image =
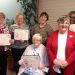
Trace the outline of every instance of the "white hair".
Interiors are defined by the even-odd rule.
[[[42,41],[42,35],[39,33],[37,33],[33,35],[32,39],[36,39],[35,38]]]

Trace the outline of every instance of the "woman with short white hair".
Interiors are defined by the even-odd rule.
[[[42,36],[38,33],[37,34],[34,34],[32,38],[32,42],[34,43],[28,46],[24,52],[20,60],[19,60],[19,63],[22,66],[20,67],[18,75],[21,75],[22,73],[25,73],[27,69],[26,67],[28,67],[26,66],[26,61],[23,60],[23,57],[24,55],[34,55],[37,56],[38,55],[40,57],[40,63],[39,66],[38,66],[39,68],[36,69],[35,71],[33,71],[34,68],[33,67],[29,67],[29,68],[32,68],[32,71],[30,70],[30,72],[32,72],[32,74],[31,73],[29,74],[29,71],[28,71],[28,75],[34,75],[34,74],[36,75],[37,74],[37,75],[44,75],[44,72],[41,70],[48,66],[48,59],[47,59],[47,54],[46,54],[45,46],[42,44]],[[38,70],[39,73],[37,73],[35,74],[36,70]],[[25,74],[26,75],[27,73]],[[36,62],[37,62],[37,61]],[[40,74],[39,73],[40,73]]]

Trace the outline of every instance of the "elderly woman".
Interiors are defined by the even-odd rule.
[[[52,28],[50,25],[50,24],[47,23],[49,19],[49,17],[47,13],[46,12],[42,12],[40,15],[39,19],[38,24],[33,27],[31,32],[31,36],[32,35],[36,33],[40,33],[42,36],[42,42],[45,46],[46,45],[47,39],[50,34],[50,31],[51,33],[53,29]]]
[[[6,75],[7,67],[7,50],[8,50],[7,46],[3,45],[0,45],[0,75]],[[0,34],[8,34],[9,33],[8,26],[6,26],[5,21],[5,14],[2,12],[0,12]]]
[[[17,35],[21,35],[23,33],[20,34],[16,32],[14,31],[19,30],[19,31],[17,32],[21,31],[20,32],[26,31],[25,30],[29,31],[29,26],[25,24],[25,15],[22,13],[18,12],[17,14],[16,12],[15,21],[16,23],[13,25],[11,25],[10,30],[10,32],[12,36],[11,39],[12,37],[11,42],[11,47],[12,53],[14,60],[15,67],[16,73],[17,75],[19,67],[18,62],[20,59],[20,58],[28,44],[28,40],[23,40],[25,39],[19,38],[21,39],[15,39],[15,35],[18,37]],[[29,33],[26,34],[28,34],[28,38],[29,40]],[[24,35],[26,35],[25,33]]]
[[[36,70],[35,71],[32,71],[32,74],[28,74],[28,75],[44,75],[44,72],[41,70],[48,66],[48,59],[47,59],[47,54],[46,54],[45,46],[42,44],[42,36],[38,33],[33,35],[33,37],[32,37],[32,42],[34,43],[28,46],[24,52],[19,62],[20,65],[22,66],[20,67],[18,75],[20,75],[23,72],[27,70],[25,69],[27,67],[26,64],[25,65],[26,61],[23,60],[23,57],[24,55],[34,55],[37,56],[38,55],[40,57],[40,63],[39,66],[38,66],[39,68],[36,68]],[[34,68],[33,67],[29,67],[29,68],[32,68],[32,70],[34,70],[35,66],[34,66]],[[36,73],[36,71],[39,71]],[[37,61],[36,61],[37,62]],[[31,63],[31,62],[30,62]],[[31,70],[30,70],[31,71]],[[29,72],[28,72],[29,73]],[[35,73],[36,73],[36,74]],[[40,73],[40,74],[39,74]]]
[[[57,21],[58,23],[58,30],[51,33],[51,36],[48,38],[47,45],[46,47],[49,60],[50,70],[50,75],[74,75],[74,67],[75,61],[74,63],[75,59],[75,33],[71,31],[67,30],[69,29],[70,21],[68,16],[67,15],[63,15],[62,17],[61,15]]]

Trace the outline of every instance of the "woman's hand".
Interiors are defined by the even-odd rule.
[[[12,39],[8,42],[12,43],[10,44],[14,44],[14,41],[16,40]]]
[[[42,70],[43,69],[45,68],[45,65],[42,63],[41,63],[38,68]]]
[[[67,61],[63,60],[62,62],[61,60],[62,66],[60,67],[64,68],[68,66],[69,65]]]
[[[23,42],[26,41],[21,39],[21,41],[20,39],[21,43],[25,43]]]
[[[63,68],[67,67],[68,66],[68,62],[64,60],[55,59],[53,62],[56,66]]]
[[[63,66],[60,60],[58,59],[54,59],[53,63],[57,66],[59,67]]]
[[[28,62],[26,60],[22,59],[19,61],[19,65],[21,65],[23,67],[28,66]]]

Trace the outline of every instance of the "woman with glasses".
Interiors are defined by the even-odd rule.
[[[29,34],[29,26],[25,24],[25,15],[23,13],[19,12],[17,14],[16,12],[15,20],[15,24],[10,26],[11,39],[10,43],[11,41],[11,49],[14,60],[14,64],[16,72],[16,75],[18,73],[19,65],[18,66],[18,61],[19,61],[21,56],[28,44]],[[19,37],[22,35],[22,37],[26,35],[27,34],[26,38],[27,36],[27,39],[26,40],[22,38]],[[27,31],[27,32],[25,35],[24,32]],[[19,35],[19,33],[20,33],[20,34]],[[16,37],[16,38],[15,39],[15,37]],[[18,37],[18,38],[17,39],[17,37]]]
[[[69,30],[70,22],[70,20],[68,16],[66,15],[62,15],[64,16],[60,16],[57,21],[58,23],[58,30],[51,33],[50,37],[48,38],[47,45],[46,47],[49,60],[50,70],[50,75],[74,75],[74,71],[75,59],[75,33],[74,32]]]

